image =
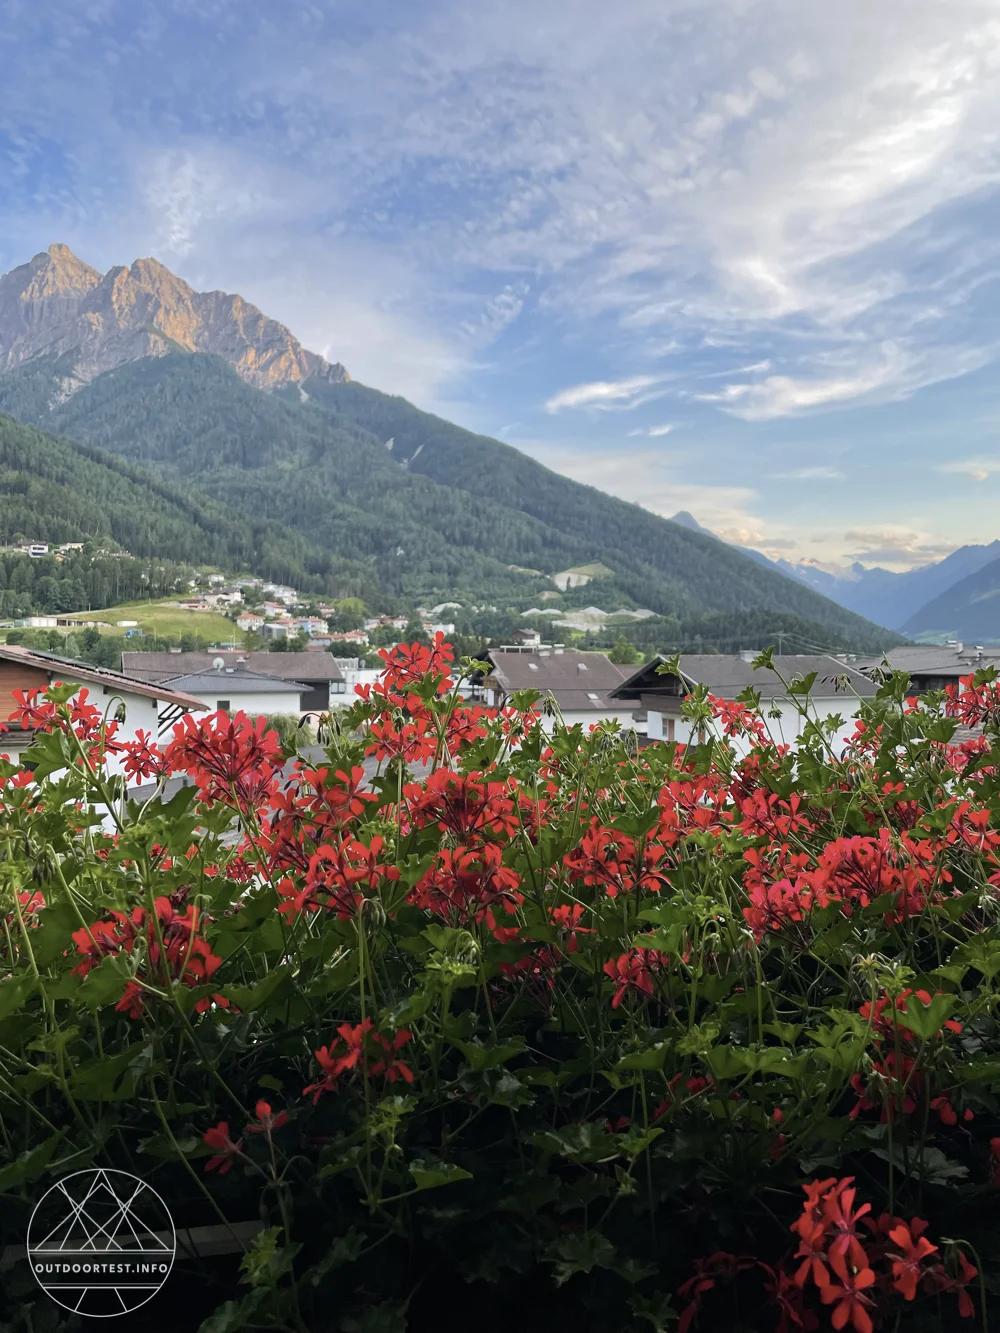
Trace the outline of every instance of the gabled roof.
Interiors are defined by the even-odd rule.
[[[234,669],[210,670],[182,675],[171,679],[168,683],[174,688],[185,690],[194,689],[212,694],[270,693],[277,694],[303,693],[310,689],[310,685],[261,673]]]
[[[523,689],[537,689],[552,696],[563,712],[595,712],[621,711],[609,693],[626,679],[627,670],[610,661],[605,654],[566,651],[518,652],[491,650],[484,656],[494,667],[488,679],[498,684],[507,693]]]
[[[877,686],[854,665],[826,655],[774,655],[773,662],[779,675],[765,668],[755,671],[751,662],[738,655],[708,654],[684,654],[680,659],[681,673],[687,685],[703,684],[716,697],[732,700],[749,686],[759,691],[763,699],[781,698],[788,694],[779,674],[787,681],[817,672],[811,694],[812,698],[832,698],[854,693],[863,697],[874,697]],[[655,660],[638,668],[618,687],[612,690],[612,698],[619,700],[633,700],[659,693],[670,694],[669,681],[674,678],[657,674],[657,667],[668,660],[660,654]],[[848,689],[837,686],[838,678],[845,677],[850,681]]]
[[[959,678],[991,665],[1000,668],[1000,650],[995,647],[979,649],[971,645],[907,645],[887,650],[884,655],[859,660],[856,664],[859,669],[868,672],[883,665],[883,656],[893,670],[905,671],[913,675],[923,675]]]
[[[162,684],[140,681],[126,675],[103,668],[94,667],[51,653],[31,650],[17,645],[0,645],[0,662],[9,661],[46,672],[51,680],[69,683],[98,684],[113,692],[128,693],[176,705],[186,710],[204,710],[206,706],[201,699],[175,687],[169,688]]]
[[[235,667],[284,680],[315,682],[326,681],[342,681],[344,677],[334,658],[328,653],[304,652],[276,653],[221,650],[214,652],[196,652],[182,653],[129,651],[122,654],[123,673],[134,678],[151,681],[163,681],[212,669],[214,660],[221,658],[227,667]]]

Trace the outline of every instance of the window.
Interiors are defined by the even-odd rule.
[[[346,693],[346,681],[341,680],[332,682],[331,687],[331,693],[336,694],[342,694]]]
[[[231,710],[231,701],[227,699],[219,699],[217,702],[217,709],[223,711],[227,712]]]
[[[588,666],[584,663],[578,663],[577,668],[578,671],[588,671]]]
[[[588,692],[588,697],[591,701],[596,702],[600,702],[600,697],[598,693]]]
[[[529,662],[528,665],[530,670],[534,671],[538,671],[538,664],[533,662]]]

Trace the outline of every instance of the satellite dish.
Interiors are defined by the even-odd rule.
[[[213,669],[219,672],[223,671],[225,667],[225,663],[224,659],[220,657],[216,657],[212,663]]]

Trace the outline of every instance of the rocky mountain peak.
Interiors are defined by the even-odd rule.
[[[268,390],[317,376],[337,382],[349,379],[343,367],[303,348],[288,329],[236,295],[219,292],[199,293],[154,258],[137,258],[130,267],[116,265],[104,275],[81,260],[64,244],[57,243],[0,278],[0,370],[9,369],[40,356],[70,356],[74,367],[63,383],[64,395],[123,362],[180,351],[219,354],[249,383]]]

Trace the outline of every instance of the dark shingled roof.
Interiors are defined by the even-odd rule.
[[[245,671],[239,669],[218,671],[210,669],[199,673],[191,673],[172,678],[168,682],[172,687],[182,690],[196,690],[200,694],[208,693],[213,695],[251,693],[303,693],[309,689],[309,685],[261,673]]]
[[[932,645],[903,646],[890,649],[884,654],[884,658],[893,670],[905,671],[913,675],[959,678],[973,673],[977,670],[991,665],[1000,668],[1000,649],[990,648],[979,650],[971,645],[947,645]],[[858,659],[856,665],[859,669],[868,672],[883,665],[882,656]]]
[[[683,654],[680,659],[680,668],[688,684],[704,684],[714,696],[732,700],[749,686],[759,691],[763,700],[786,697],[787,691],[778,674],[766,669],[754,670],[751,662],[737,655],[711,654]],[[814,699],[843,697],[845,692],[866,698],[873,697],[878,687],[854,665],[826,655],[774,655],[773,664],[785,682],[817,672],[811,693]],[[646,699],[657,693],[670,695],[670,677],[656,674],[656,667],[667,659],[662,656],[636,669],[613,693],[613,698],[620,700]],[[849,683],[846,688],[837,686],[837,680],[845,676]]]
[[[129,651],[122,654],[122,669],[124,674],[135,679],[158,682],[212,670],[214,660],[221,658],[227,667],[234,667],[284,680],[309,682],[342,681],[344,677],[331,654],[324,652],[240,652],[230,651],[178,653]]]
[[[605,654],[566,651],[520,652],[491,650],[484,656],[494,665],[489,680],[497,682],[507,693],[523,689],[537,689],[552,696],[563,712],[592,712],[599,714],[623,711],[622,705],[613,699],[610,692],[627,678],[630,669],[613,664]]]

